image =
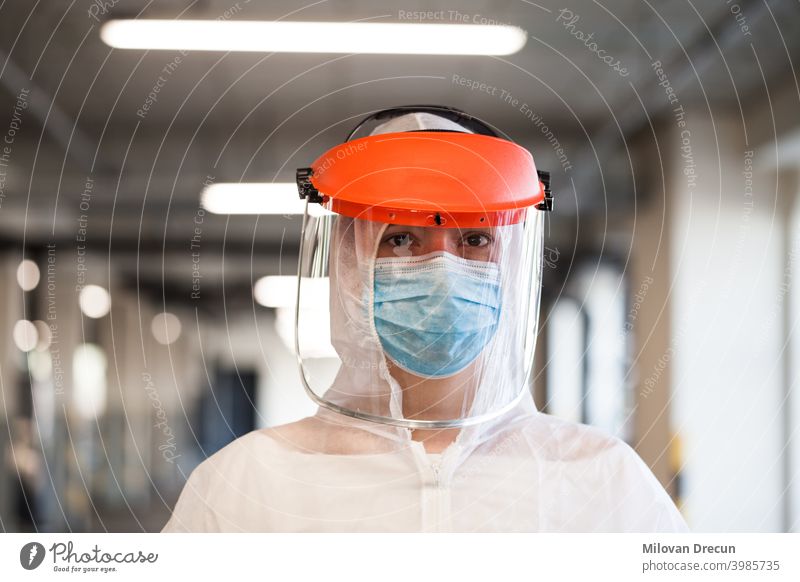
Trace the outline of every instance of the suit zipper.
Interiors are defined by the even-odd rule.
[[[435,515],[435,531],[442,531],[442,517],[443,513],[442,502],[443,504],[442,494],[440,462],[435,462],[431,465],[433,480],[433,492],[435,508],[434,517]]]

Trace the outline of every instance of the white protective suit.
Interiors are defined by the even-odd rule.
[[[538,412],[525,385],[525,336],[521,307],[531,300],[529,280],[539,281],[540,259],[532,261],[533,271],[517,267],[533,255],[541,256],[541,246],[525,247],[519,224],[500,229],[503,314],[470,379],[475,380],[460,413],[479,417],[502,409],[500,414],[480,423],[455,430],[458,437],[439,453],[430,452],[422,441],[429,432],[348,417],[323,407],[313,416],[288,425],[250,432],[211,456],[191,473],[164,532],[429,532],[433,531],[482,532],[568,531],[573,532],[667,532],[688,530],[681,515],[643,461],[627,444],[594,428],[565,421]],[[332,223],[330,244],[331,340],[343,363],[331,385],[320,393],[326,402],[388,418],[403,418],[403,391],[387,369],[385,357],[371,320],[372,282],[377,244],[387,224],[338,216]],[[450,121],[433,122],[428,115],[409,114],[386,124],[376,132],[406,131],[415,127],[452,129]]]

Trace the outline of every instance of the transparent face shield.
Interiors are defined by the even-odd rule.
[[[475,425],[507,412],[528,394],[537,329],[543,256],[543,210],[550,210],[549,176],[536,170],[529,152],[511,142],[486,132],[451,130],[460,113],[450,109],[443,129],[429,130],[432,107],[399,119],[402,129],[345,142],[322,155],[311,167],[298,170],[298,189],[307,202],[301,241],[295,322],[296,350],[302,382],[309,396],[321,406],[350,417],[412,429],[454,428]],[[469,118],[470,127],[480,129],[479,122]]]
[[[481,229],[410,227],[336,215],[314,216],[306,213],[302,241],[296,317],[296,348],[302,381],[308,393],[318,404],[349,416],[410,428],[441,428],[467,426],[492,418],[513,407],[528,389],[536,337],[542,264],[543,212],[531,208],[524,221]]]

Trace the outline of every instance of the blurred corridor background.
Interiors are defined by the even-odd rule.
[[[796,283],[800,236],[800,5],[794,0],[722,0],[711,2],[624,0],[405,2],[332,0],[312,3],[246,0],[75,0],[68,2],[8,0],[0,3],[0,527],[4,531],[157,531],[164,525],[186,477],[200,461],[252,429],[296,420],[315,411],[300,383],[294,356],[294,287],[303,206],[293,185],[295,171],[344,138],[358,120],[376,110],[402,104],[432,103],[454,106],[487,120],[534,153],[538,167],[551,171],[555,202],[546,233],[545,274],[535,379],[531,387],[541,411],[601,427],[631,444],[664,484],[695,531],[800,531],[800,288]],[[133,39],[152,47],[124,49],[109,47],[104,22],[133,19],[512,25],[524,30],[524,46],[507,54],[381,54],[158,49],[159,37]],[[412,35],[400,50],[413,53],[419,37]]]

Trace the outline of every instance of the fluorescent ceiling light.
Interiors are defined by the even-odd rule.
[[[254,297],[260,305],[273,308],[292,308],[296,307],[298,281],[296,276],[265,276],[256,281],[254,288]],[[302,278],[301,301],[303,306],[309,308],[321,305],[327,310],[329,298],[330,280],[326,277],[317,277],[313,278]]]
[[[360,22],[356,23],[279,21],[165,20],[146,19],[142,20],[112,20],[104,24],[99,33],[103,41],[114,48],[129,49],[228,51],[326,53],[415,54],[462,55],[508,55],[519,51],[526,43],[526,33],[519,28],[509,25],[389,23]]]
[[[254,288],[254,296],[257,302],[262,306],[275,308],[288,307],[293,307],[296,305],[297,285],[297,276],[265,276],[256,281]]]
[[[301,315],[298,324],[300,351],[304,358],[333,358],[338,356],[331,343],[330,332],[330,316],[329,309],[330,279],[326,277],[303,278],[301,292]],[[291,351],[295,352],[295,325],[298,281],[296,276],[266,276],[259,279],[254,285],[254,297],[260,305],[275,308],[275,328],[284,345]]]
[[[299,198],[297,187],[295,183],[219,183],[206,186],[203,190],[201,196],[201,205],[208,211],[215,214],[272,214],[285,215],[304,214],[306,202]],[[313,216],[320,216],[332,213],[322,208],[318,203],[309,204],[309,214]]]
[[[327,310],[320,309],[305,313],[307,317],[301,317],[298,328],[300,353],[304,359],[309,358],[337,358],[337,353],[331,344],[330,331],[330,322]],[[288,350],[295,353],[295,312],[294,308],[283,307],[276,309],[275,320],[275,328],[278,335]]]

